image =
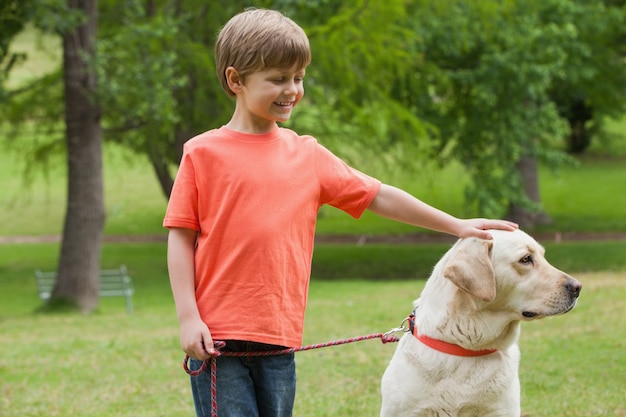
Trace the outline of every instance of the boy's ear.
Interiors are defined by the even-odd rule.
[[[242,80],[238,71],[233,67],[229,66],[225,71],[226,80],[230,89],[233,93],[237,94],[242,91],[243,84]]]

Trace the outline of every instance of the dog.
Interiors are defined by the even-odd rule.
[[[436,265],[423,290],[419,299],[414,302],[414,312],[410,317],[410,330],[402,337],[381,381],[382,406],[380,417],[517,417],[521,415],[518,369],[520,354],[517,342],[520,334],[520,323],[566,313],[575,307],[582,285],[578,280],[552,266],[545,258],[545,250],[536,240],[521,230],[507,231],[492,230],[493,240],[467,238],[458,240]]]

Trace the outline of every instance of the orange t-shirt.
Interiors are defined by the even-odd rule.
[[[195,256],[195,272],[196,300],[202,318],[208,326],[215,340],[243,340],[294,347],[301,345],[317,214],[323,204],[333,205],[358,219],[378,193],[381,182],[348,166],[310,136],[299,136],[289,129],[278,128],[268,134],[254,135],[237,132],[222,127],[196,136],[185,144],[184,151],[163,224],[166,228],[188,228],[199,232]]]

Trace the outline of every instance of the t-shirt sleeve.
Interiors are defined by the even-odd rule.
[[[198,194],[195,169],[192,157],[188,151],[187,147],[185,147],[177,175],[171,193],[163,223],[163,226],[167,228],[186,228],[200,231],[200,223],[198,213]]]
[[[355,218],[359,218],[378,194],[381,184],[379,180],[365,174],[349,166],[343,161],[323,146],[318,144],[318,148],[316,154],[316,167],[320,183],[321,193],[321,204],[328,204],[344,211]]]

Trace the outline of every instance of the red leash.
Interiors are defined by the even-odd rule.
[[[214,345],[217,353],[209,359],[202,362],[201,367],[195,371],[190,370],[188,366],[189,359],[189,355],[186,355],[183,364],[183,368],[188,375],[192,376],[197,376],[206,371],[208,361],[210,365],[211,379],[211,399],[212,417],[217,417],[216,384],[216,356],[233,356],[237,357],[254,356],[268,356],[285,354],[351,343],[372,339],[379,338],[383,344],[394,342],[398,342],[399,338],[392,333],[399,331],[407,332],[407,329],[403,327],[404,323],[401,326],[393,329],[386,333],[380,333],[346,339],[318,344],[309,345],[296,348],[288,348],[280,350],[251,352],[220,352],[219,349],[225,346],[225,342],[221,341],[215,341]]]

